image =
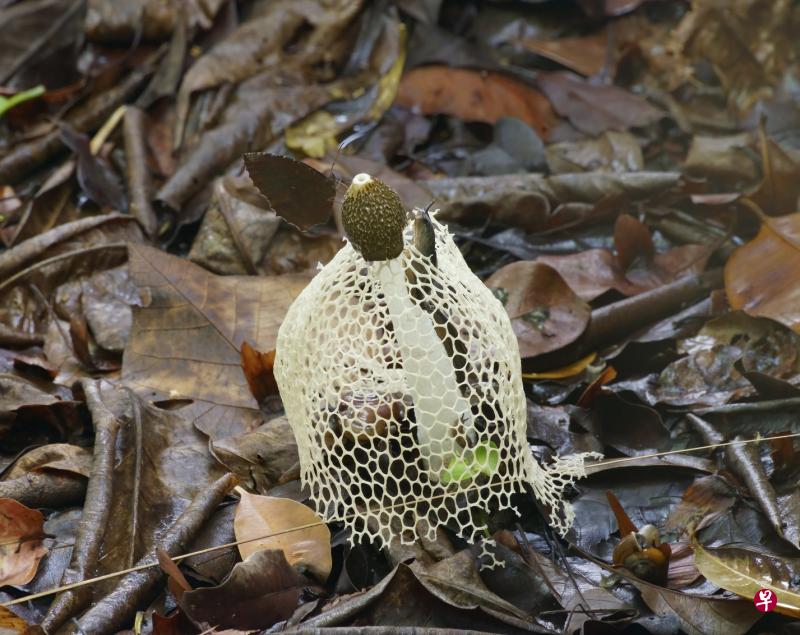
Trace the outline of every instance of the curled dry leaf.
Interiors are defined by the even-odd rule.
[[[39,562],[49,550],[43,544],[43,528],[44,520],[41,512],[29,508],[13,499],[1,498],[0,503],[0,587],[7,585],[22,585],[32,580],[36,573]]]
[[[486,284],[503,303],[509,316],[520,347],[520,354],[523,358],[530,357],[562,348],[577,339],[587,327],[591,314],[590,306],[574,293],[555,269],[545,264],[537,262],[517,262],[503,267],[486,280]]]
[[[234,530],[237,541],[249,541],[239,545],[240,554],[245,561],[251,554],[259,551],[276,549],[281,551],[290,565],[303,570],[308,570],[319,580],[324,582],[330,573],[332,566],[330,532],[322,519],[308,507],[290,499],[255,495],[239,489],[241,499],[236,512],[234,523]],[[303,527],[294,531],[286,531],[298,527]]]
[[[92,463],[92,451],[87,448],[65,443],[55,443],[38,447],[22,455],[2,477],[7,480],[18,478],[30,472],[35,471],[53,470],[77,474],[88,478]]]
[[[702,574],[709,580],[722,588],[751,600],[761,588],[771,589],[776,595],[778,604],[775,609],[777,612],[800,619],[800,593],[793,583],[800,574],[800,558],[783,558],[741,548],[725,547],[712,549],[702,546],[694,536],[692,542],[695,553],[695,564]]]
[[[514,117],[523,121],[532,127],[541,138],[547,138],[555,122],[555,117],[548,101],[540,92],[524,83],[500,73],[453,68],[441,65],[433,65],[411,70],[402,78],[395,103],[426,115],[447,114],[468,121],[478,121],[493,124],[502,117]]]
[[[765,219],[758,234],[752,241],[736,250],[725,265],[725,287],[729,303],[735,309],[741,309],[751,315],[772,318],[800,333],[800,286],[797,282],[800,277],[800,212],[778,218]]]
[[[275,349],[266,352],[262,352],[252,347],[246,340],[241,346],[241,365],[251,392],[258,403],[270,396],[278,396],[278,389],[273,370],[275,355]]]

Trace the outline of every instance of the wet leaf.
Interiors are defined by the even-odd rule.
[[[588,305],[570,290],[562,277],[552,267],[536,262],[518,262],[503,267],[486,280],[486,284],[504,305],[509,316],[520,347],[520,355],[524,358],[559,349],[576,340],[587,327],[591,312]]]
[[[30,581],[35,575],[40,561],[48,551],[43,545],[43,516],[39,511],[31,509],[16,501],[6,498],[0,498],[0,587],[7,585],[22,585]]]
[[[309,507],[289,499],[255,495],[239,489],[241,498],[234,521],[234,528],[237,541],[248,541],[239,545],[239,551],[244,561],[252,554],[264,550],[278,550],[283,553],[288,564],[300,571],[308,571],[322,583],[330,576],[332,566],[330,534],[326,524]],[[306,527],[292,532],[285,530]]]
[[[267,628],[291,615],[306,592],[314,588],[310,580],[296,572],[289,564],[280,550],[267,549],[255,552],[244,561],[236,565],[227,579],[219,586],[188,591],[183,594],[181,601],[182,609],[195,621],[200,621],[226,628],[253,629]]]
[[[144,298],[144,306],[135,308],[131,335],[123,360],[123,378],[152,400],[186,398],[196,401],[189,409],[199,428],[214,438],[233,435],[255,428],[262,418],[241,369],[241,343],[247,341],[267,350],[274,348],[278,328],[288,307],[310,279],[309,275],[288,275],[268,278],[215,276],[188,262],[148,247],[132,246],[130,260],[132,278]]]
[[[406,108],[419,111],[425,114],[447,114],[468,121],[480,121],[493,124],[502,117],[514,117],[531,126],[541,138],[547,139],[554,124],[554,116],[546,98],[535,89],[519,81],[498,73],[451,68],[446,66],[429,66],[410,70],[400,82],[396,103]]]
[[[800,593],[795,582],[797,578],[800,565],[800,558],[783,558],[736,547],[707,548],[703,546],[694,538],[692,544],[695,551],[695,563],[702,574],[720,587],[737,594],[751,601],[759,590],[765,588],[772,590],[776,594],[777,602],[776,611],[796,618],[800,618]]]
[[[775,322],[761,318],[752,318],[740,312],[733,312],[710,321],[695,336],[681,341],[678,349],[688,355],[671,363],[660,374],[655,392],[658,399],[674,405],[702,404],[717,405],[754,393],[753,386],[736,367],[740,359],[743,371],[756,371],[773,377],[790,379],[797,376],[800,362],[800,338],[793,332]]]
[[[779,218],[765,219],[755,239],[735,251],[725,266],[725,285],[728,301],[734,309],[742,309],[750,315],[768,317],[776,320],[800,333],[800,287],[796,284],[800,271],[800,212]]]

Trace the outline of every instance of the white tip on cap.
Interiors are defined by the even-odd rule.
[[[352,184],[358,187],[364,186],[372,180],[372,178],[369,174],[365,173],[359,173],[353,177]]]

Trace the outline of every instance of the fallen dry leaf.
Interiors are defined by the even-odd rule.
[[[29,508],[13,499],[1,498],[0,503],[0,587],[7,585],[22,585],[32,580],[36,573],[39,562],[49,550],[43,544],[43,527],[44,519],[41,512]]]
[[[191,413],[199,429],[215,439],[255,429],[261,420],[261,416],[242,369],[240,347],[245,340],[265,351],[274,348],[278,329],[288,307],[310,279],[310,273],[267,277],[216,276],[187,261],[148,247],[135,245],[130,247],[130,266],[132,278],[145,300],[144,305],[135,309],[130,339],[123,360],[122,377],[151,400],[183,398],[195,400]]]
[[[559,256],[540,256],[536,261],[548,265],[556,269],[577,295],[588,302],[613,288],[624,295],[631,296],[656,288],[684,276],[702,272],[709,257],[711,250],[705,245],[684,245],[654,256],[651,263],[645,263],[643,268],[630,269],[626,272],[622,271],[614,254],[605,249],[593,249],[569,255]]]
[[[265,550],[279,549],[285,556],[288,563],[301,570],[307,570],[323,583],[329,575],[332,567],[330,532],[325,524],[314,511],[302,504],[289,499],[274,497],[255,495],[239,489],[241,499],[237,509],[234,521],[234,530],[237,541],[248,541],[239,545],[239,551],[244,561],[252,554]],[[295,531],[285,531],[296,527],[306,527]]]
[[[765,220],[757,236],[750,242],[736,250],[725,265],[725,285],[728,301],[732,308],[743,310],[751,315],[772,318],[800,333],[800,238],[800,212],[791,215]]]
[[[452,68],[447,66],[434,65],[412,70],[402,78],[398,91],[396,103],[406,108],[421,112],[426,115],[437,114],[447,114],[468,121],[480,121],[493,124],[502,117],[514,117],[527,123],[543,138],[547,138],[556,120],[548,101],[539,91],[513,78],[497,73]]]
[[[181,600],[181,607],[194,620],[228,628],[249,629],[267,628],[279,621],[291,617],[306,589],[320,591],[319,587],[315,589],[310,581],[292,568],[287,562],[282,551],[276,550],[263,550],[254,553],[244,561],[235,565],[229,577],[220,586],[203,588],[185,592]]]
[[[537,262],[517,262],[503,267],[486,280],[486,284],[503,303],[510,318],[519,344],[521,358],[531,357],[564,347],[578,338],[587,327],[591,314],[591,308],[572,291],[558,272],[548,265]]]
[[[783,558],[741,548],[725,547],[715,549],[705,548],[693,537],[692,545],[695,552],[695,565],[708,580],[721,587],[751,601],[760,589],[770,589],[776,594],[778,603],[774,611],[800,619],[800,593],[792,583],[800,573],[800,558]]]
[[[541,73],[537,78],[537,82],[552,104],[557,113],[569,119],[573,126],[590,135],[598,135],[608,130],[626,130],[632,127],[640,127],[655,123],[665,114],[642,97],[615,86],[610,86],[590,84],[578,76],[568,72]]]

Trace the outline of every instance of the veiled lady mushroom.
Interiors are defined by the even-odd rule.
[[[564,488],[584,474],[584,454],[560,458],[544,470],[534,460],[526,440],[526,404],[521,381],[521,364],[515,335],[502,305],[470,270],[445,227],[432,218],[435,258],[423,254],[411,242],[411,225],[398,194],[377,179],[361,173],[354,178],[343,203],[342,220],[349,242],[315,277],[290,308],[279,331],[274,372],[300,452],[302,478],[321,514],[346,519],[354,541],[362,537],[385,540],[399,534],[403,541],[413,540],[423,519],[431,537],[439,525],[449,525],[469,539],[478,534],[488,506],[510,507],[510,497],[528,483],[542,502],[550,506],[553,526],[564,532],[572,522],[572,509],[561,501]]]

